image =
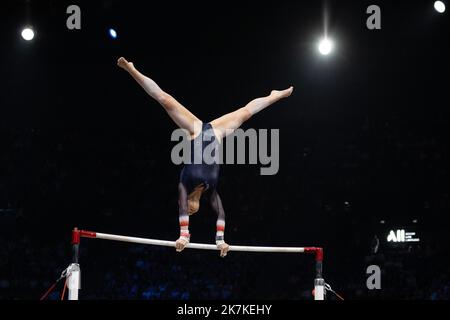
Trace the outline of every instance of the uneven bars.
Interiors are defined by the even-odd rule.
[[[78,300],[78,291],[80,287],[79,267],[78,262],[79,250],[79,246],[81,238],[89,238],[132,243],[163,246],[170,247],[175,247],[175,241],[161,240],[126,236],[102,233],[75,229],[72,231],[73,261],[70,267],[75,270],[73,275],[69,277],[69,300]],[[315,254],[316,268],[315,291],[315,300],[324,300],[324,281],[322,278],[322,272],[323,250],[321,247],[290,247],[242,246],[230,245],[230,251],[251,252],[282,253],[304,253]],[[196,243],[189,243],[185,248],[207,250],[219,250],[216,245]]]
[[[114,241],[135,243],[142,244],[162,246],[171,247],[175,247],[175,241],[171,241],[152,239],[109,234],[80,230],[79,237],[101,239]],[[230,251],[253,252],[263,252],[286,253],[310,253],[314,252],[318,249],[314,247],[277,247],[255,246],[237,246],[230,245]],[[219,250],[216,245],[211,244],[189,243],[185,248],[207,250]]]

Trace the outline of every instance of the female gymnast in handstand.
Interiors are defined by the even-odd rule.
[[[186,130],[191,141],[191,148],[195,141],[201,141],[201,148],[202,152],[211,143],[220,144],[222,139],[238,128],[255,114],[281,99],[288,97],[292,94],[293,87],[281,91],[273,90],[269,96],[255,99],[243,107],[231,113],[225,115],[209,123],[204,123],[183,106],[173,97],[161,89],[153,80],[139,72],[132,63],[122,57],[118,59],[117,64],[131,75],[147,93],[163,107],[173,121],[181,128]],[[225,257],[229,249],[229,245],[224,241],[225,219],[225,213],[217,189],[219,173],[219,163],[208,164],[203,161],[199,164],[193,163],[185,164],[181,172],[178,187],[180,236],[176,243],[176,251],[181,252],[190,241],[189,224],[189,216],[197,212],[200,206],[200,200],[203,194],[208,199],[213,211],[217,214],[216,231],[216,244],[220,252],[220,257]]]

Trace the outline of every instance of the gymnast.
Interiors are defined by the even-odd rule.
[[[201,151],[211,144],[220,144],[224,138],[238,128],[255,114],[279,100],[290,96],[293,91],[293,87],[281,91],[273,90],[268,96],[255,99],[243,107],[231,113],[225,115],[208,123],[204,123],[183,106],[172,96],[161,89],[153,80],[139,72],[132,63],[122,57],[117,60],[118,66],[128,72],[150,96],[158,102],[165,110],[173,121],[182,129],[186,131],[191,142],[191,150],[194,150],[194,142],[201,141]],[[225,257],[229,249],[229,245],[224,241],[225,221],[225,214],[220,196],[217,190],[219,174],[219,163],[208,164],[203,161],[199,164],[193,162],[185,164],[181,172],[178,187],[179,222],[180,226],[180,236],[176,243],[176,252],[181,252],[190,241],[189,224],[189,217],[199,210],[202,194],[208,200],[213,211],[217,214],[216,231],[216,244],[221,257]]]

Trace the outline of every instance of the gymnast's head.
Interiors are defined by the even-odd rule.
[[[198,201],[192,200],[188,200],[188,214],[191,215],[196,214],[194,213],[198,212],[200,205],[200,201],[196,200]]]
[[[201,196],[205,190],[206,189],[204,184],[198,185],[200,186],[195,187],[193,191],[189,194],[188,199],[188,215],[192,215],[199,211],[200,206],[200,202]]]

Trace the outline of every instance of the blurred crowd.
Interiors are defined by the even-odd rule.
[[[281,158],[291,160],[283,162],[278,176],[261,177],[257,166],[223,167],[220,190],[227,214],[226,238],[235,243],[251,245],[322,245],[326,248],[325,277],[335,290],[347,299],[426,299],[437,300],[450,298],[450,265],[447,253],[449,246],[443,235],[446,225],[442,219],[450,207],[448,188],[448,146],[436,137],[403,136],[391,129],[392,123],[383,124],[385,135],[372,140],[373,145],[364,147],[365,141],[304,141],[301,148],[281,148]],[[138,130],[108,134],[93,130],[66,130],[57,134],[51,130],[25,129],[6,129],[1,134],[0,172],[0,299],[38,299],[68,265],[71,260],[71,247],[68,241],[69,230],[76,225],[108,230],[119,230],[123,234],[151,235],[156,238],[175,240],[177,236],[176,191],[179,168],[170,163],[170,146],[162,139],[151,140],[146,133]],[[231,254],[223,260],[211,252],[192,252],[179,254],[166,248],[91,242],[82,245],[81,258],[83,283],[81,298],[87,299],[311,299],[314,274],[313,260],[295,257]],[[375,251],[371,245],[372,237],[379,232],[379,218],[389,221],[391,214],[397,219],[418,219],[424,231],[423,244],[401,247],[388,246],[380,236],[381,245]],[[198,242],[213,242],[215,218],[204,209],[201,218],[193,217],[192,228]],[[379,265],[382,271],[382,290],[367,290],[365,269],[372,264]],[[380,197],[405,199],[403,211],[400,203],[378,201]],[[63,287],[60,282],[48,299],[59,299]],[[393,181],[387,184],[383,182],[390,174]],[[328,293],[328,299],[337,299],[332,293]],[[360,130],[367,133],[367,124]]]

